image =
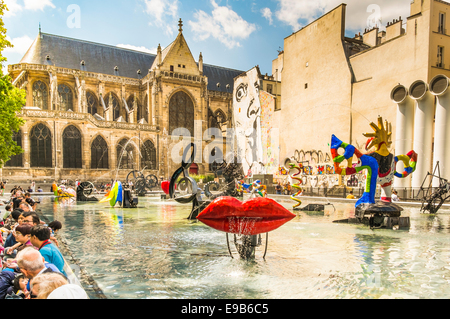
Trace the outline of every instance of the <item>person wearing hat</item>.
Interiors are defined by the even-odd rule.
[[[64,285],[56,289],[48,295],[47,299],[89,299],[86,292],[79,286],[74,284],[67,284],[69,285]]]

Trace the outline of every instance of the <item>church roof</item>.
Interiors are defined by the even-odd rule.
[[[20,63],[49,65],[98,73],[133,78],[137,79],[146,75],[156,58],[156,55],[108,45],[70,38],[44,33],[40,33],[22,59]],[[208,90],[233,93],[234,78],[244,72],[227,68],[204,64],[204,75],[208,77]],[[138,75],[138,70],[141,70],[142,76]],[[230,89],[225,88],[228,83],[230,85]],[[217,87],[217,83],[220,83],[220,87]],[[80,64],[84,60],[84,65]],[[118,70],[114,70],[117,66]]]

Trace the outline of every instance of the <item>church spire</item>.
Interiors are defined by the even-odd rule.
[[[203,57],[201,52],[200,51],[199,62],[199,70],[201,75],[203,75]]]
[[[183,28],[183,23],[181,17],[178,24],[179,28],[179,32],[181,33],[183,31],[182,26]]]

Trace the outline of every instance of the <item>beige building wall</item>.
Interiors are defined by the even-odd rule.
[[[329,142],[332,133],[345,142],[351,142],[363,151],[367,140],[362,134],[373,131],[368,124],[377,121],[378,115],[392,124],[393,142],[391,151],[397,155],[396,147],[405,141],[396,136],[396,132],[398,105],[391,100],[391,93],[396,86],[403,85],[408,91],[414,82],[420,80],[428,84],[436,75],[443,74],[450,77],[450,3],[438,0],[416,0],[411,3],[409,17],[388,22],[384,32],[377,28],[366,30],[363,35],[358,34],[352,39],[345,37],[345,3],[285,39],[284,51],[272,62],[273,76],[277,76],[275,70],[282,68],[282,92],[283,104],[280,117],[281,142],[281,158],[291,158],[296,150],[305,152],[315,150],[329,153]],[[432,171],[433,153],[426,151],[419,159],[425,170]],[[435,109],[434,97],[430,95],[430,108]],[[432,121],[426,125],[435,135]],[[412,136],[408,151],[414,148]],[[414,100],[408,98],[410,103],[414,104]],[[416,135],[421,134],[416,127]],[[403,169],[400,163],[399,170]]]
[[[335,134],[343,140],[349,141],[350,136],[351,74],[343,46],[345,23],[345,11],[346,7],[344,3],[296,33],[286,38],[284,45],[284,58],[282,76],[282,109],[280,119],[280,135],[281,163],[286,158],[292,157],[297,149],[305,151],[318,150],[329,153],[329,144],[331,140],[331,135]]]

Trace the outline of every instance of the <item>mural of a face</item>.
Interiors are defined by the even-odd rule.
[[[235,89],[233,103],[234,115],[237,138],[237,144],[238,152],[244,155],[243,162],[244,171],[251,169],[253,173],[260,173],[261,169],[259,163],[263,161],[263,153],[261,141],[261,125],[260,121],[261,113],[261,109],[259,95],[259,89],[258,70],[255,68],[235,80]]]

